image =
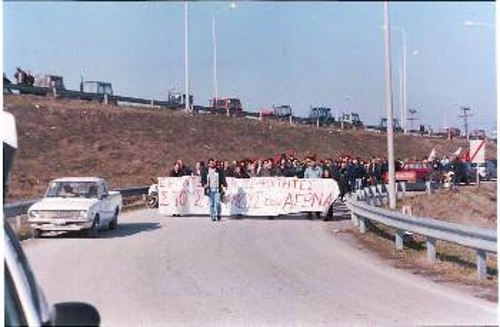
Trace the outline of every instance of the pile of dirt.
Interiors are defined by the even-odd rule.
[[[224,115],[187,115],[181,112],[140,107],[106,106],[89,102],[22,95],[5,95],[4,108],[16,116],[19,140],[19,149],[14,164],[10,184],[9,201],[42,196],[50,179],[66,176],[101,176],[109,181],[111,188],[147,185],[155,181],[158,176],[167,176],[174,160],[182,158],[191,167],[197,161],[213,157],[225,160],[238,160],[246,158],[268,157],[291,150],[297,151],[299,157],[316,154],[319,158],[334,157],[344,154],[366,158],[374,156],[386,157],[386,135],[360,131],[349,131],[311,126],[291,126],[287,123],[267,121],[263,122],[242,118],[229,118]],[[466,141],[460,140],[433,139],[411,136],[395,135],[395,155],[400,158],[420,158],[428,155],[434,147],[440,155],[453,153],[459,146],[467,147]],[[495,158],[496,148],[489,147],[487,155]]]

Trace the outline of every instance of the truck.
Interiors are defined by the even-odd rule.
[[[35,76],[34,85],[35,87],[54,88],[57,90],[64,90],[66,89],[64,85],[63,77],[61,76],[52,75],[48,74],[40,74]]]
[[[215,99],[212,99],[212,107],[215,113],[221,113],[226,114],[230,116],[240,116],[243,114],[243,110],[240,99],[238,98],[219,98]]]
[[[342,113],[339,118],[338,121],[340,124],[342,128],[349,128],[347,129],[353,128],[357,128],[363,126],[363,124],[359,116],[359,114],[352,112],[348,112],[350,113]]]
[[[365,126],[365,130],[371,131],[382,132],[387,132],[387,122],[388,122],[387,118],[381,118],[381,119],[378,125],[369,125]],[[396,132],[402,132],[403,130],[398,119],[397,118],[393,118],[393,131]]]
[[[80,98],[83,100],[102,102],[110,103],[116,105],[118,101],[113,97],[113,93],[112,84],[108,82],[96,81],[82,81],[80,84]],[[95,96],[98,95],[98,97]]]
[[[112,84],[107,82],[95,81],[86,81],[81,83],[80,87],[80,91],[83,92],[89,93],[102,94],[113,95]]]
[[[74,231],[83,233],[90,238],[97,238],[100,228],[116,229],[118,225],[118,217],[122,209],[122,197],[120,193],[116,191],[109,191],[104,179],[96,177],[65,177],[51,181],[43,198],[32,205],[28,210],[28,222],[32,229],[34,237],[40,237],[42,233],[54,231],[61,232],[67,232]]]
[[[306,121],[307,124],[311,124],[313,125],[315,124],[319,126],[328,126],[332,124],[335,120],[331,112],[331,108],[325,107],[311,107],[309,111],[309,116],[307,120]]]
[[[292,110],[291,106],[287,105],[274,106],[274,104],[272,108],[266,108],[259,110],[259,119],[270,118],[277,120],[290,120],[292,116]]]

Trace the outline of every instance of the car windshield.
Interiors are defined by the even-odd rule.
[[[97,198],[97,182],[84,182],[78,181],[74,182],[64,181],[59,182],[53,182],[50,184],[45,197],[60,197],[93,198]]]

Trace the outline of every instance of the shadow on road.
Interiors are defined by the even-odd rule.
[[[145,232],[149,232],[155,230],[160,229],[161,225],[158,223],[120,223],[115,230],[107,230],[99,232],[99,238],[109,238],[126,237]]]
[[[158,223],[119,223],[116,230],[112,230],[104,229],[100,229],[97,238],[103,238],[101,239],[110,238],[125,237],[137,234],[144,232],[149,232],[161,228],[161,225]],[[47,239],[68,238],[87,238],[84,232],[71,232],[54,232],[44,233],[41,238]]]

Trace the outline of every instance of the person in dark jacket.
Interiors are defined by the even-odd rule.
[[[245,168],[240,165],[236,165],[235,170],[233,176],[235,178],[250,178],[249,174],[246,172]]]
[[[169,173],[169,177],[179,177],[183,176],[183,173],[181,168],[181,164],[177,161],[173,163],[175,164],[174,165],[172,169]]]
[[[343,161],[341,164],[339,171],[338,183],[339,189],[340,194],[339,195],[341,201],[344,201],[344,198],[347,193],[349,193],[349,188],[348,181],[349,175],[348,177],[347,162]]]
[[[333,203],[332,203],[329,208],[323,220],[326,221],[331,221],[333,218]],[[330,170],[328,169],[324,169],[323,172],[322,178],[327,178],[325,179],[332,178],[332,177],[330,174]]]

